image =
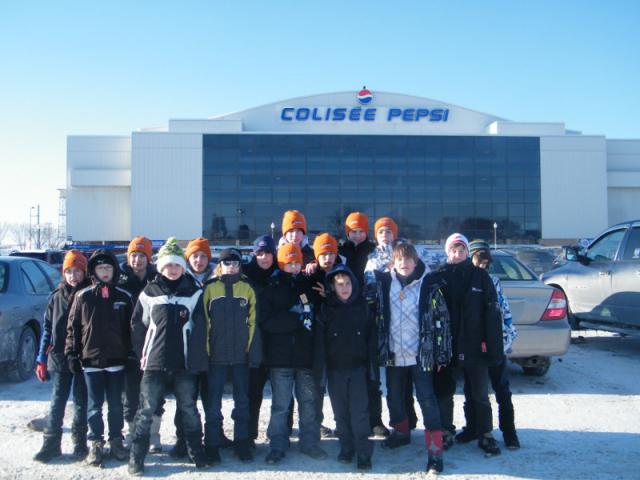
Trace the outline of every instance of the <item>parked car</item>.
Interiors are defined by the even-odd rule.
[[[551,362],[551,357],[564,355],[568,349],[570,338],[570,328],[567,320],[566,299],[562,292],[541,282],[535,273],[514,257],[504,251],[492,251],[493,261],[489,269],[489,273],[499,278],[510,306],[513,317],[513,322],[519,332],[508,358],[521,366],[525,374],[541,376],[548,372]]]
[[[565,247],[565,264],[543,275],[542,280],[547,284],[560,289],[565,293],[568,301],[568,317],[572,328],[578,329],[581,325],[614,331],[632,332],[640,332],[640,220],[619,223],[609,228],[593,239],[584,249],[574,246]]]
[[[64,261],[65,251],[61,250],[53,249],[45,249],[43,250],[34,250],[14,251],[9,254],[11,256],[16,256],[34,258],[41,260],[50,264],[55,268],[60,269]]]
[[[42,331],[43,317],[49,295],[61,280],[60,272],[44,261],[25,257],[11,256],[0,256],[0,363],[8,372],[11,378],[18,381],[28,379],[34,371],[39,339]]]
[[[520,248],[507,251],[523,263],[537,275],[539,276],[555,267],[553,263],[556,257],[551,250],[540,248]]]

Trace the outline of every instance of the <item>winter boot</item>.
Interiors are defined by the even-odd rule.
[[[87,465],[101,467],[103,463],[104,455],[104,442],[101,440],[94,440],[91,444],[86,460]]]
[[[428,462],[425,470],[429,473],[441,473],[443,470],[443,430],[425,430],[425,441],[428,453]]]
[[[407,417],[401,422],[395,424],[391,424],[393,430],[389,437],[385,439],[382,443],[382,448],[394,449],[409,444],[411,439],[409,427],[409,421]]]
[[[138,437],[132,440],[129,458],[128,469],[128,474],[135,476],[141,476],[144,472],[144,460],[149,448],[149,437]]]
[[[521,447],[516,433],[514,415],[514,408],[509,395],[507,398],[501,399],[502,401],[499,405],[499,427],[503,434],[503,438],[506,446],[510,449],[517,449]]]
[[[109,440],[109,448],[111,457],[112,457],[120,461],[126,461],[129,457],[129,451],[124,447],[123,442],[123,437],[121,436]]]
[[[212,446],[204,446],[204,450],[205,460],[207,464],[212,466],[220,463],[221,459],[218,447]]]
[[[86,457],[88,453],[87,440],[87,435],[86,430],[82,432],[72,432],[73,451],[72,456],[78,460],[82,460]]]
[[[162,446],[160,436],[160,429],[161,425],[162,417],[157,415],[153,415],[152,420],[150,431],[150,435],[149,439],[150,443],[149,453],[153,454],[162,452]]]
[[[248,440],[238,440],[235,444],[234,448],[234,452],[236,456],[240,461],[245,463],[253,461],[253,455],[251,449],[250,444]]]
[[[183,438],[177,438],[175,445],[170,449],[169,454],[172,458],[177,458],[175,459],[184,458],[187,454],[187,449],[186,444]]]
[[[53,459],[62,455],[61,448],[61,434],[55,434],[45,433],[43,436],[43,444],[39,452],[35,455],[33,459],[39,462],[46,463]]]
[[[369,456],[358,456],[357,459],[357,469],[361,471],[364,471],[371,470],[372,466],[371,461],[371,457]]]
[[[195,436],[186,438],[186,443],[187,447],[188,455],[191,461],[198,469],[207,467],[210,464],[207,457],[204,449],[202,443],[200,436]],[[218,454],[218,463],[220,463],[220,458]]]
[[[520,443],[515,429],[511,431],[503,431],[503,437],[505,445],[508,449],[514,450],[520,448]]]
[[[465,444],[476,440],[478,437],[473,420],[475,418],[475,414],[472,406],[465,401],[463,408],[464,412],[466,426],[462,430],[459,434],[455,435],[455,442]]]
[[[450,448],[454,445],[454,436],[455,432],[456,431],[452,432],[448,430],[443,430],[443,435],[442,433],[443,441],[443,448],[444,450],[448,450]]]
[[[493,456],[500,455],[501,452],[496,441],[490,431],[481,436],[478,442],[478,447],[482,449],[485,453],[485,457],[489,457]]]
[[[390,431],[381,422],[380,424],[374,426],[372,429],[371,435],[377,437],[381,437],[386,438],[390,435]]]

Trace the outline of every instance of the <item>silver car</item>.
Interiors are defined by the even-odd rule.
[[[0,364],[8,370],[9,376],[14,380],[26,380],[33,374],[38,347],[38,343],[42,330],[43,317],[50,293],[60,282],[62,274],[44,261],[22,257],[0,256]]]
[[[640,220],[622,223],[612,226],[593,239],[584,250],[573,247],[566,247],[565,252],[566,263],[542,276],[544,283],[561,289],[567,297],[569,310],[569,320],[573,328],[588,326],[615,331],[637,331],[640,327]]]
[[[524,374],[540,376],[545,375],[550,367],[551,357],[564,355],[568,350],[570,339],[570,329],[566,314],[566,299],[562,292],[542,283],[535,274],[520,261],[507,253],[498,250],[492,252],[493,261],[488,271],[499,278],[510,306],[513,317],[513,322],[517,329],[518,333],[508,358],[522,366]]]

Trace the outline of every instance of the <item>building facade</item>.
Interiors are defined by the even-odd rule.
[[[592,236],[612,223],[640,216],[640,140],[613,140],[566,130],[563,123],[530,123],[514,122],[431,99],[365,90],[302,97],[208,119],[170,119],[167,128],[132,132],[131,136],[68,136],[67,173],[67,231],[73,242],[124,241],[139,233],[158,240],[173,235],[185,240],[202,235],[219,244],[251,241],[255,236],[273,231],[278,236],[283,211],[296,208],[305,214],[311,235],[325,231],[342,236],[344,219],[350,211],[364,211],[373,219],[390,215],[399,223],[401,235],[422,243],[439,242],[455,230],[473,237],[493,238],[495,223],[499,242],[552,243]]]

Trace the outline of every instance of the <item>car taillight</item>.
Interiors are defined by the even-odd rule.
[[[540,320],[556,320],[564,318],[567,314],[567,303],[566,298],[564,294],[561,290],[554,289],[551,296],[549,303]]]

